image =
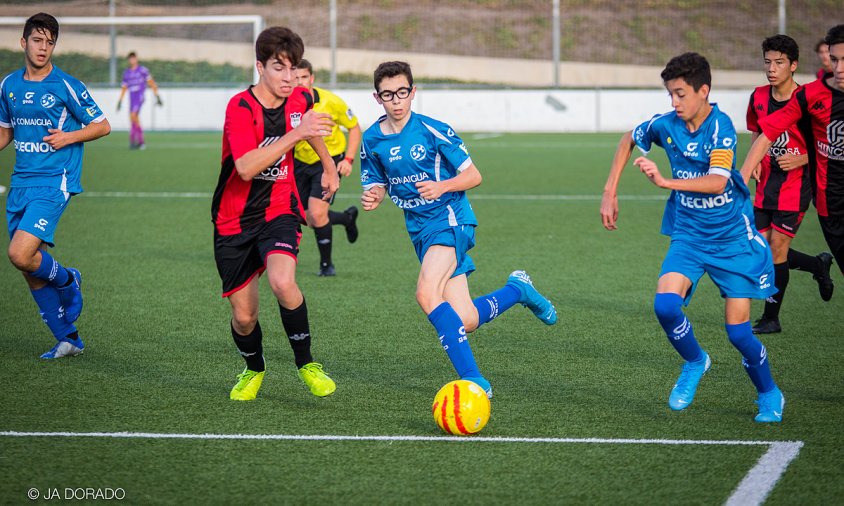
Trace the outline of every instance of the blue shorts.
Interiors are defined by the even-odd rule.
[[[414,238],[413,243],[418,258],[421,263],[428,249],[434,245],[439,245],[453,247],[455,250],[457,261],[457,266],[452,276],[453,278],[462,274],[470,275],[475,269],[475,265],[471,258],[467,253],[475,244],[475,227],[471,225],[459,225],[436,231],[423,237],[418,237]]]
[[[7,222],[10,241],[17,230],[22,230],[39,238],[50,246],[54,246],[54,233],[61,217],[70,199],[70,194],[51,187],[24,187],[24,188],[11,188],[7,197]]]
[[[777,290],[774,285],[774,271],[771,252],[767,242],[758,234],[749,240],[743,238],[727,243],[719,243],[697,244],[680,240],[672,240],[667,254],[661,268],[660,277],[667,273],[674,272],[682,274],[692,281],[692,285],[683,302],[687,306],[703,273],[707,273],[719,289],[723,298],[740,298],[765,299],[775,294]]]

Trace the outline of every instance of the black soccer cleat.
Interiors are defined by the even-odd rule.
[[[318,274],[319,277],[331,277],[336,276],[335,268],[333,264],[326,265],[321,265]]]
[[[756,321],[752,328],[752,332],[755,334],[767,334],[778,333],[782,331],[780,323],[778,319],[772,319],[763,317]]]
[[[351,206],[343,212],[348,215],[349,219],[348,223],[345,227],[347,236],[349,243],[353,243],[357,240],[358,236],[358,230],[356,222],[359,212],[357,207]]]
[[[830,275],[830,271],[833,261],[833,256],[827,252],[823,252],[816,256],[820,264],[821,269],[819,274],[812,276],[817,281],[820,295],[823,301],[829,301],[833,295],[834,285]]]

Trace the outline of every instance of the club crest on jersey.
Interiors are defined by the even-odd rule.
[[[56,97],[49,93],[46,93],[41,97],[40,102],[41,106],[47,109],[52,108],[56,103]]]
[[[298,112],[295,112],[290,114],[290,123],[292,128],[297,128],[301,123],[302,114]]]
[[[420,144],[416,144],[411,147],[410,152],[412,159],[416,161],[422,161],[426,156],[426,149]]]

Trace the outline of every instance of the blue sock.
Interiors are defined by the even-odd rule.
[[[442,345],[453,365],[459,377],[474,377],[481,376],[466,335],[463,323],[459,316],[448,302],[443,302],[428,315],[429,320],[435,327]]]
[[[498,290],[483,296],[476,298],[473,302],[478,311],[479,319],[478,327],[493,320],[499,315],[514,306],[519,300],[521,296],[520,291],[512,285],[506,285]]]
[[[657,293],[654,302],[654,311],[670,342],[675,349],[686,361],[695,362],[703,359],[703,352],[695,338],[692,326],[682,311],[683,297],[673,293]]]
[[[39,308],[43,320],[47,325],[53,335],[56,339],[61,339],[77,331],[75,325],[66,323],[65,312],[61,308],[61,303],[59,295],[55,287],[47,285],[37,290],[31,290],[31,293]]]
[[[31,273],[32,276],[47,282],[56,287],[63,287],[67,285],[70,278],[69,272],[62,266],[45,250],[41,250],[42,260],[37,270]]]
[[[753,333],[750,321],[734,325],[727,324],[725,327],[730,341],[743,356],[742,363],[749,377],[759,393],[767,393],[774,389],[776,385],[771,374],[765,346],[756,337]]]

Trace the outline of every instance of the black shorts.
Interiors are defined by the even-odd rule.
[[[756,227],[758,231],[763,232],[773,229],[789,237],[793,238],[796,234],[804,217],[805,212],[800,212],[784,211],[754,208]]]
[[[245,287],[255,276],[260,274],[265,270],[267,257],[272,254],[286,254],[297,260],[301,235],[301,229],[298,217],[291,215],[281,215],[270,222],[252,228],[235,235],[223,236],[215,232],[214,241],[214,251],[217,268],[222,281],[222,297],[227,297]]]
[[[322,199],[323,196],[321,182],[321,178],[323,174],[323,168],[321,162],[313,164],[307,164],[295,159],[294,166],[294,172],[297,188],[304,209],[307,210],[309,198]],[[345,153],[340,154],[332,157],[337,165],[344,159]],[[329,202],[329,204],[333,203],[334,195]]]
[[[819,216],[819,222],[826,241],[843,275],[844,273],[844,216],[831,216],[825,217]]]

